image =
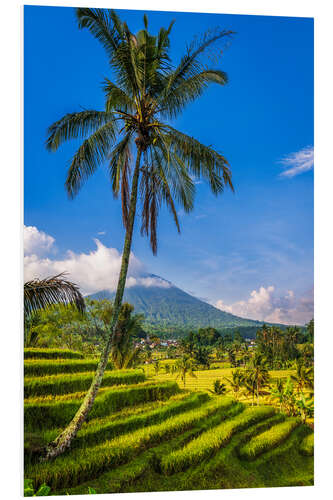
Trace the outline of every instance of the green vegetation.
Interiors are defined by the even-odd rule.
[[[68,374],[95,371],[97,367],[97,360],[89,359],[75,359],[71,360],[57,359],[57,361],[45,359],[46,360],[38,359],[30,359],[24,361],[24,373],[25,377],[39,377],[47,375]],[[110,361],[106,367],[110,370],[114,367]]]
[[[66,141],[73,139],[82,141],[70,164],[65,184],[68,195],[74,198],[88,179],[107,158],[113,195],[122,197],[122,216],[125,232],[122,260],[110,323],[98,366],[89,390],[79,409],[65,430],[47,447],[45,459],[53,458],[62,453],[68,448],[91,409],[101,384],[108,358],[117,340],[116,330],[124,294],[132,242],[132,238],[139,194],[142,203],[141,218],[141,234],[149,236],[152,252],[157,254],[157,221],[161,205],[165,205],[170,211],[179,232],[180,228],[175,202],[187,213],[194,209],[195,185],[192,177],[204,178],[214,195],[222,194],[226,188],[233,189],[229,164],[223,155],[170,125],[170,119],[180,115],[188,104],[200,97],[207,86],[213,83],[223,86],[227,83],[227,75],[223,71],[203,66],[202,58],[215,48],[215,59],[221,54],[218,44],[228,40],[233,32],[220,29],[205,33],[202,39],[188,46],[186,53],[177,65],[173,65],[170,56],[170,34],[173,23],[166,29],[162,27],[156,36],[149,33],[147,15],[143,20],[144,28],[135,34],[130,32],[127,24],[112,10],[77,8],[76,13],[79,28],[88,30],[101,43],[107,54],[110,67],[114,72],[115,82],[104,79],[105,105],[102,111],[88,110],[66,114],[49,127],[46,148],[53,153]],[[131,166],[132,154],[134,150],[136,159]]]
[[[240,448],[239,453],[241,457],[250,460],[254,459],[263,453],[275,447],[284,441],[291,433],[300,423],[300,420],[296,418],[289,418],[284,422],[280,423],[266,431],[253,438],[246,444]]]
[[[194,209],[196,179],[205,179],[212,193],[219,195],[227,188],[233,189],[228,161],[220,153],[172,127],[170,123],[212,83],[224,86],[228,76],[221,70],[208,68],[203,59],[208,55],[217,61],[223,52],[220,45],[231,38],[232,32],[219,29],[209,31],[189,45],[184,56],[175,66],[170,59],[170,34],[173,24],[154,35],[149,32],[147,15],[143,19],[143,29],[134,35],[113,10],[78,8],[76,14],[79,28],[88,30],[104,47],[115,81],[104,81],[105,105],[101,111],[85,110],[65,115],[49,127],[46,145],[53,152],[70,139],[81,142],[69,166],[65,184],[68,195],[74,198],[91,175],[107,160],[113,196],[121,195],[123,224],[125,231],[118,284],[114,295],[83,298],[76,285],[59,276],[25,283],[25,404],[25,496],[107,492],[279,486],[313,484],[313,433],[311,427],[314,410],[313,357],[314,323],[310,321],[305,329],[264,324],[235,317],[194,298],[173,286],[125,288],[131,251],[134,225],[140,203],[141,233],[149,237],[153,254],[157,253],[157,225],[159,212],[163,205],[168,208],[179,232],[178,205],[187,213]],[[257,328],[255,343],[243,337],[247,329]],[[184,336],[179,342],[160,342],[166,337]]]
[[[307,456],[313,456],[314,452],[314,433],[311,433],[302,440],[300,444],[299,449],[300,453]]]
[[[39,348],[24,348],[24,359],[39,359],[37,360],[45,359],[83,359],[83,354],[81,353],[72,351],[68,349],[61,349]]]
[[[25,398],[36,396],[51,394],[62,394],[80,392],[88,389],[93,378],[93,372],[88,372],[86,373],[81,373],[76,375],[72,374],[63,374],[38,377],[25,378],[24,387],[24,394]],[[133,384],[145,381],[145,375],[141,370],[123,371],[113,371],[106,371],[103,380],[102,385],[103,387],[116,385]]]
[[[234,433],[274,414],[274,410],[270,407],[262,407],[258,408],[249,408],[233,419],[222,423],[216,427],[204,433],[198,438],[193,440],[182,449],[171,453],[162,459],[161,466],[164,473],[169,474],[174,472],[181,471],[192,465],[200,462],[227,443],[231,438]]]
[[[166,399],[180,391],[176,382],[149,383],[119,388],[105,391],[100,393],[90,414],[90,418],[95,418],[104,416],[126,407],[157,400]],[[52,428],[64,425],[79,408],[82,398],[81,392],[78,396],[74,393],[70,399],[65,399],[50,397],[48,402],[40,402],[40,400],[32,398],[25,400],[24,412],[25,428],[31,431],[42,428]]]

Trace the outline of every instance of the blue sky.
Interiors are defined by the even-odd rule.
[[[313,19],[234,15],[149,12],[149,29],[153,32],[176,19],[171,35],[172,59],[176,63],[193,37],[217,26],[237,32],[218,65],[229,75],[229,83],[224,87],[213,86],[196,102],[189,106],[174,126],[221,151],[230,163],[236,192],[215,198],[204,183],[197,184],[195,210],[189,215],[180,214],[182,232],[179,236],[167,211],[162,211],[159,221],[159,248],[157,257],[152,256],[147,240],[141,237],[137,222],[133,245],[137,266],[171,281],[177,286],[230,312],[248,317],[303,323],[312,317],[313,257],[313,173],[312,169],[313,123]],[[65,264],[70,256],[96,256],[96,237],[101,243],[100,250],[112,248],[121,251],[124,232],[121,223],[120,202],[113,200],[104,167],[88,181],[74,201],[68,200],[64,188],[66,169],[79,143],[70,142],[54,154],[47,153],[44,145],[47,127],[66,113],[86,108],[103,109],[101,82],[105,76],[113,78],[103,49],[87,30],[78,30],[73,8],[25,7],[24,90],[25,226],[35,226],[39,233],[49,235],[54,239],[44,252],[31,250],[30,255],[37,255],[33,269],[49,269],[46,260]],[[134,33],[141,28],[143,11],[117,11]],[[104,254],[111,259],[112,255],[105,250]]]

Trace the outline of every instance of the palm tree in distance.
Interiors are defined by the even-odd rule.
[[[200,60],[209,51],[211,56],[221,55],[221,43],[229,39],[232,32],[218,29],[208,32],[188,46],[178,65],[173,66],[169,56],[169,36],[173,23],[167,29],[161,28],[155,37],[148,32],[148,18],[144,15],[144,28],[135,35],[113,10],[78,8],[76,12],[79,28],[87,28],[106,50],[110,66],[114,71],[115,81],[104,80],[105,107],[103,111],[87,110],[68,114],[50,126],[46,145],[49,151],[55,151],[67,140],[81,138],[83,142],[75,154],[69,168],[65,185],[69,197],[74,198],[85,182],[97,169],[100,164],[107,163],[114,197],[121,194],[123,223],[125,228],[125,236],[121,265],[108,338],[90,388],[74,418],[64,431],[46,448],[45,458],[51,458],[60,454],[68,447],[88,415],[100,386],[114,339],[114,333],[122,301],[128,269],[138,197],[141,203],[141,233],[148,236],[153,253],[157,253],[157,218],[161,207],[164,203],[170,211],[179,232],[180,228],[175,204],[179,203],[187,214],[194,206],[195,178],[204,178],[215,195],[221,194],[227,186],[233,190],[228,162],[222,154],[170,126],[167,121],[176,118],[186,106],[200,96],[210,83],[227,84],[226,73],[217,69],[208,69]]]
[[[186,376],[188,375],[192,377],[193,378],[197,378],[194,372],[195,367],[194,360],[188,355],[183,355],[182,358],[178,359],[175,365],[175,371],[178,372],[176,379],[180,378],[183,383],[185,390],[186,380]]]

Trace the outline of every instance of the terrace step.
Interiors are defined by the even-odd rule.
[[[94,374],[93,372],[84,372],[76,375],[70,374],[63,374],[38,377],[26,377],[24,381],[24,394],[25,398],[43,395],[58,395],[88,390],[91,384]],[[112,370],[110,371],[105,371],[102,382],[102,387],[117,385],[124,385],[142,382],[147,379],[141,370],[130,370],[126,371],[120,370]]]
[[[229,398],[219,398],[204,404],[201,408],[191,410],[176,416],[171,417],[161,423],[146,427],[130,433],[122,435],[110,441],[107,441],[100,445],[85,448],[84,453],[79,449],[71,450],[68,454],[58,457],[51,463],[47,462],[28,467],[26,473],[28,477],[32,478],[37,486],[44,482],[54,488],[74,486],[94,477],[111,468],[115,468],[131,460],[148,448],[158,444],[162,441],[191,429],[195,424],[207,421],[208,417],[218,414],[223,415],[234,405],[234,401]]]
[[[180,392],[179,385],[175,382],[169,382],[153,383],[148,381],[144,383],[130,386],[121,386],[106,390],[101,389],[95,400],[93,407],[89,415],[89,420],[108,415],[123,408],[129,407],[148,402],[159,400],[165,400],[174,395]],[[31,432],[38,431],[42,429],[52,429],[65,426],[73,417],[80,406],[82,399],[67,399],[67,395],[64,399],[59,398],[55,399],[51,397],[49,403],[43,399],[41,403],[38,399],[30,398],[25,400],[24,413],[25,432]]]
[[[38,377],[50,375],[75,373],[90,372],[95,372],[98,364],[98,360],[86,359],[26,359],[24,362],[24,373],[25,377]],[[112,362],[108,362],[107,369],[111,370],[113,367]]]

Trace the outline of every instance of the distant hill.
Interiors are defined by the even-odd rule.
[[[213,327],[220,331],[231,331],[236,328],[245,336],[253,337],[257,328],[261,327],[263,322],[245,319],[220,310],[209,304],[187,293],[160,277],[147,274],[145,279],[156,280],[163,286],[149,286],[137,285],[125,289],[124,300],[134,305],[136,313],[142,313],[145,317],[144,329],[150,333],[155,333],[165,337],[176,337],[184,335],[187,331],[209,326]],[[103,290],[89,296],[94,299],[113,299],[115,294],[107,290]]]

